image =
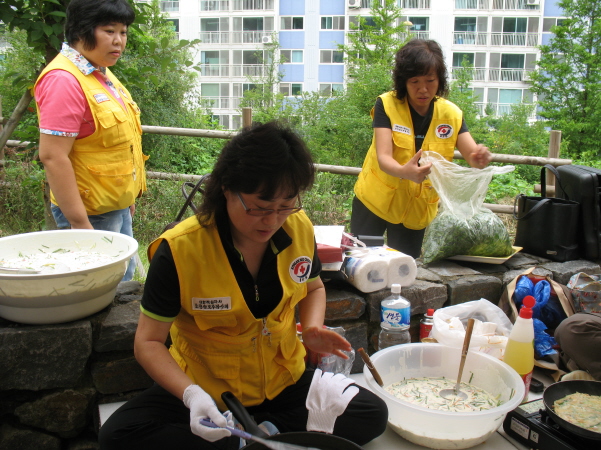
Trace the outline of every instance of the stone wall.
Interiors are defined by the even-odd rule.
[[[40,326],[16,324],[0,318],[0,450],[38,449],[43,450],[97,450],[98,404],[127,400],[153,383],[133,357],[133,340],[139,314],[139,307],[143,286],[136,282],[120,283],[113,305],[87,319],[61,324]],[[558,263],[518,253],[505,264],[499,265],[444,261],[419,268],[417,281],[411,286],[404,287],[402,293],[412,304],[412,341],[418,341],[419,321],[428,308],[436,308],[484,298],[497,303],[505,286],[514,278],[528,268],[536,266],[535,273],[548,276],[565,285],[572,274],[582,271],[591,274],[601,273],[601,269],[598,264],[582,260]],[[330,326],[343,326],[348,339],[355,349],[362,347],[373,353],[379,331],[379,302],[391,294],[388,289],[367,294],[361,293],[343,281],[326,281],[327,301],[326,324]],[[353,372],[361,372],[363,363],[358,356],[353,364]]]

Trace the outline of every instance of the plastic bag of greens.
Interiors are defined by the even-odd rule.
[[[495,257],[506,257],[512,254],[512,242],[506,227],[498,217],[488,209],[482,206],[493,175],[507,173],[514,170],[514,166],[490,166],[483,169],[467,168],[445,160],[440,154],[425,150],[421,159],[425,163],[431,162],[432,166],[429,178],[440,199],[440,208],[437,215],[427,228],[424,239],[423,254],[423,262],[427,264],[450,256],[461,255]]]

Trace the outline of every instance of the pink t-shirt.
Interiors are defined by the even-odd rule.
[[[35,96],[39,109],[39,129],[55,131],[62,135],[75,136],[79,139],[89,136],[95,131],[95,123],[88,102],[78,81],[71,73],[58,69],[49,72],[39,81],[35,89]],[[112,90],[107,85],[103,76],[96,70],[93,74],[110,95],[116,98]],[[121,105],[125,109],[122,98],[117,98]]]

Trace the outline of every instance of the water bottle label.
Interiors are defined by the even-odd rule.
[[[410,308],[394,309],[387,308],[382,310],[381,317],[381,321],[386,324],[387,327],[392,328],[407,328],[410,324]]]

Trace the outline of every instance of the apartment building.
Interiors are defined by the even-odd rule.
[[[257,54],[269,55],[269,48],[277,41],[280,53],[287,61],[279,67],[283,75],[278,91],[288,96],[294,96],[306,91],[319,91],[324,97],[345,87],[344,57],[336,45],[346,43],[350,28],[349,23],[356,22],[358,15],[369,17],[372,0],[181,0],[183,1],[160,1],[161,9],[167,13],[181,39],[201,39],[197,60],[202,68],[198,88],[203,98],[209,101],[215,114],[224,127],[234,129],[241,127],[241,118],[238,109],[244,91],[253,88],[249,80],[261,77],[265,68]],[[412,22],[411,31],[416,37],[436,40],[442,47],[451,75],[466,57],[474,68],[473,89],[479,100],[478,104],[483,114],[487,104],[497,114],[507,113],[513,104],[535,100],[528,84],[528,73],[534,69],[538,54],[537,45],[548,43],[551,36],[550,28],[563,18],[556,0],[397,0],[404,14],[400,20]]]

